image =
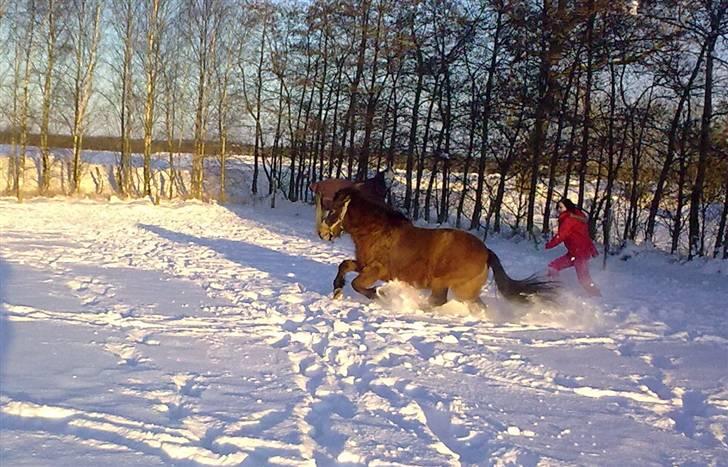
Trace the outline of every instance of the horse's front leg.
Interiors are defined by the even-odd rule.
[[[345,260],[339,265],[338,272],[333,282],[333,286],[334,290],[333,294],[333,298],[336,299],[340,298],[342,296],[343,288],[345,284],[345,274],[349,272],[354,271],[359,269],[358,263],[354,260]]]
[[[352,285],[355,290],[370,299],[375,299],[377,296],[376,287],[372,287],[381,277],[379,265],[367,265],[361,269],[360,274],[352,281]]]

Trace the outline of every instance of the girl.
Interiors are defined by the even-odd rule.
[[[560,270],[574,266],[579,281],[590,296],[601,296],[600,290],[592,281],[588,268],[588,261],[593,257],[598,256],[598,252],[589,235],[587,216],[583,211],[576,207],[572,201],[567,198],[562,198],[558,204],[560,213],[558,232],[545,246],[546,250],[552,248],[563,242],[567,250],[566,254],[552,261],[548,266],[548,275],[553,278],[558,276]]]

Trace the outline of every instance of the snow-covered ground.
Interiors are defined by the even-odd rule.
[[[21,204],[6,197],[0,204],[0,465],[433,465],[728,465],[728,281],[725,275],[695,264],[674,264],[662,253],[637,250],[627,260],[612,258],[605,272],[591,264],[605,298],[582,298],[571,270],[564,273],[564,291],[558,305],[511,308],[491,288],[483,293],[490,310],[483,316],[468,315],[464,306],[455,302],[427,311],[420,294],[400,284],[387,284],[387,303],[369,303],[348,287],[342,302],[329,298],[337,264],[352,254],[351,242],[324,243],[313,234],[312,207],[303,205],[223,207],[192,202],[154,205],[144,200],[128,202],[36,199]],[[535,251],[533,245],[492,237],[488,242],[512,277],[522,277],[538,270],[562,251]]]

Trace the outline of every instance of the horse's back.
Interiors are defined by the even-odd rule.
[[[435,241],[440,251],[451,261],[456,261],[460,267],[474,267],[478,269],[484,268],[487,262],[487,249],[483,243],[476,237],[470,233],[455,229],[438,229],[434,230]]]

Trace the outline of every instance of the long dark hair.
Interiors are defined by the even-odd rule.
[[[572,212],[576,212],[579,208],[569,199],[565,197],[564,197],[560,199],[559,203],[561,203],[566,207],[567,211]]]

